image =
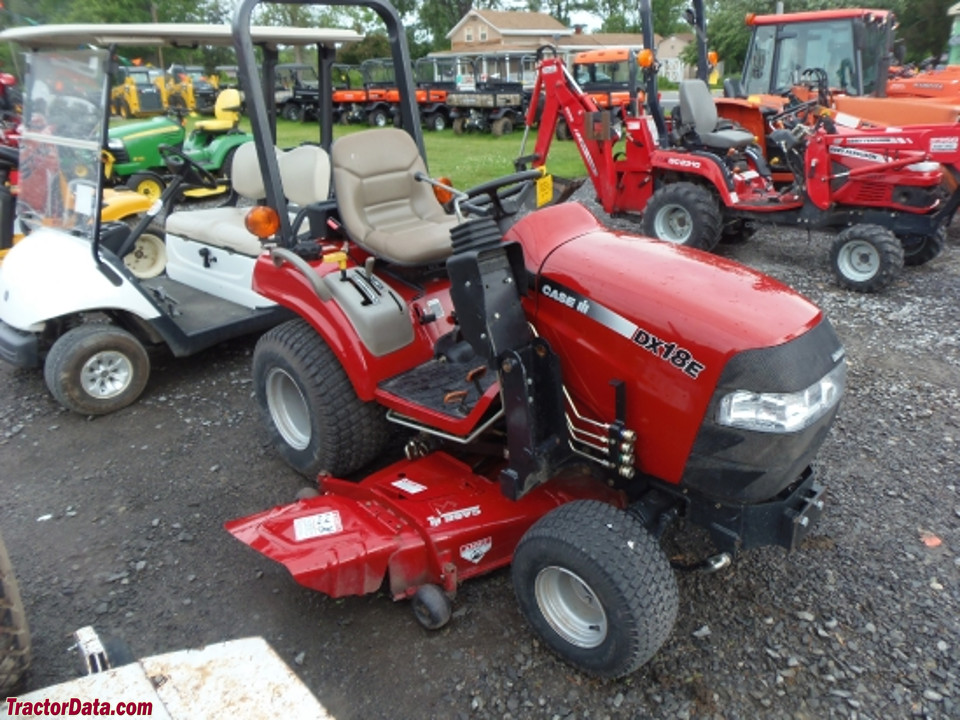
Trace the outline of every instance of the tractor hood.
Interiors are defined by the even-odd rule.
[[[165,116],[158,116],[144,120],[110,127],[108,135],[110,140],[117,139],[127,141],[135,139],[160,136],[167,134],[182,134],[183,130],[179,124],[174,120]]]
[[[784,284],[744,266],[707,253],[604,229],[586,209],[574,203],[545,209],[519,221],[507,236],[523,245],[529,278],[525,303],[536,328],[560,356],[565,384],[580,413],[611,423],[616,417],[616,397],[612,382],[625,385],[625,425],[637,433],[635,469],[674,484],[691,484],[718,499],[755,500],[771,498],[797,478],[821,443],[837,404],[811,425],[793,432],[760,432],[715,428],[723,397],[738,390],[769,394],[774,405],[782,394],[803,392],[842,363],[843,350],[820,309]],[[773,446],[782,456],[764,454],[765,467],[738,468],[721,488],[712,463],[724,457],[735,465],[756,460],[748,455]]]

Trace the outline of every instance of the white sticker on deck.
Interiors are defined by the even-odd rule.
[[[299,517],[294,520],[294,528],[295,540],[299,542],[310,539],[338,533],[343,530],[341,519],[338,511],[334,510],[310,516]]]
[[[425,491],[427,487],[408,478],[403,478],[390,483],[395,487],[410,494],[416,494]]]

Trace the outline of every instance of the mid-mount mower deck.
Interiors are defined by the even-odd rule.
[[[486,183],[441,204],[426,168],[405,35],[395,8],[383,0],[349,0],[374,10],[385,23],[401,95],[401,126],[322,139],[330,151],[335,200],[304,208],[320,221],[291,246],[284,185],[273,146],[248,24],[258,0],[244,0],[237,9],[233,28],[267,197],[256,213],[277,223],[260,234],[269,249],[254,267],[254,290],[298,316],[262,335],[253,355],[254,386],[272,441],[288,464],[318,484],[319,495],[228,523],[231,534],[287,567],[298,582],[334,597],[373,592],[385,585],[394,599],[410,598],[423,625],[438,628],[450,618],[451,599],[461,581],[510,563],[520,608],[546,644],[574,666],[601,676],[624,676],[648,660],[669,636],[679,605],[675,577],[657,539],[679,517],[709,529],[721,565],[739,551],[768,544],[793,548],[814,528],[824,503],[811,463],[836,414],[845,381],[844,350],[820,309],[777,281],[735,263],[690,248],[608,231],[583,206],[563,203],[536,209],[552,198],[547,175],[531,169]],[[350,478],[384,453],[396,432],[404,434],[406,456],[354,483]],[[333,55],[320,53],[320,98],[328,98]],[[331,107],[321,107],[321,128],[330,129]]]

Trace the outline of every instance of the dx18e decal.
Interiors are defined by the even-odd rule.
[[[693,379],[697,379],[706,366],[695,358],[692,352],[674,341],[660,338],[606,307],[556,282],[551,281],[540,286],[540,291],[544,296],[601,324],[618,334],[634,342],[641,347]]]

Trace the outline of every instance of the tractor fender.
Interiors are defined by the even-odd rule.
[[[721,199],[724,206],[729,207],[736,204],[736,198],[733,193],[734,185],[733,177],[723,163],[721,159],[710,153],[704,152],[675,152],[667,150],[654,152],[651,158],[651,166],[656,170],[678,174],[681,178],[692,181],[696,178],[713,188]]]
[[[114,272],[120,279],[120,285],[114,285],[97,267],[92,257],[89,239],[78,237],[54,228],[38,228],[14,246],[4,258],[3,272],[0,277],[0,319],[12,327],[29,332],[38,331],[43,323],[55,318],[86,312],[109,309],[125,311],[147,320],[159,317],[160,312],[125,275]]]
[[[258,259],[254,269],[252,286],[254,291],[291,310],[312,326],[336,355],[359,398],[366,402],[374,399],[377,386],[381,381],[422,363],[432,357],[432,343],[412,316],[408,319],[416,329],[413,342],[381,357],[376,356],[366,347],[344,311],[335,300],[320,300],[308,279],[289,265],[276,266],[267,252]],[[335,263],[326,263],[314,268],[321,277],[338,270]],[[413,312],[412,306],[408,305],[408,312]]]
[[[214,168],[220,169],[225,161],[228,154],[234,149],[242,145],[253,141],[253,137],[245,133],[232,133],[218,137],[210,144],[208,152],[208,164]]]

